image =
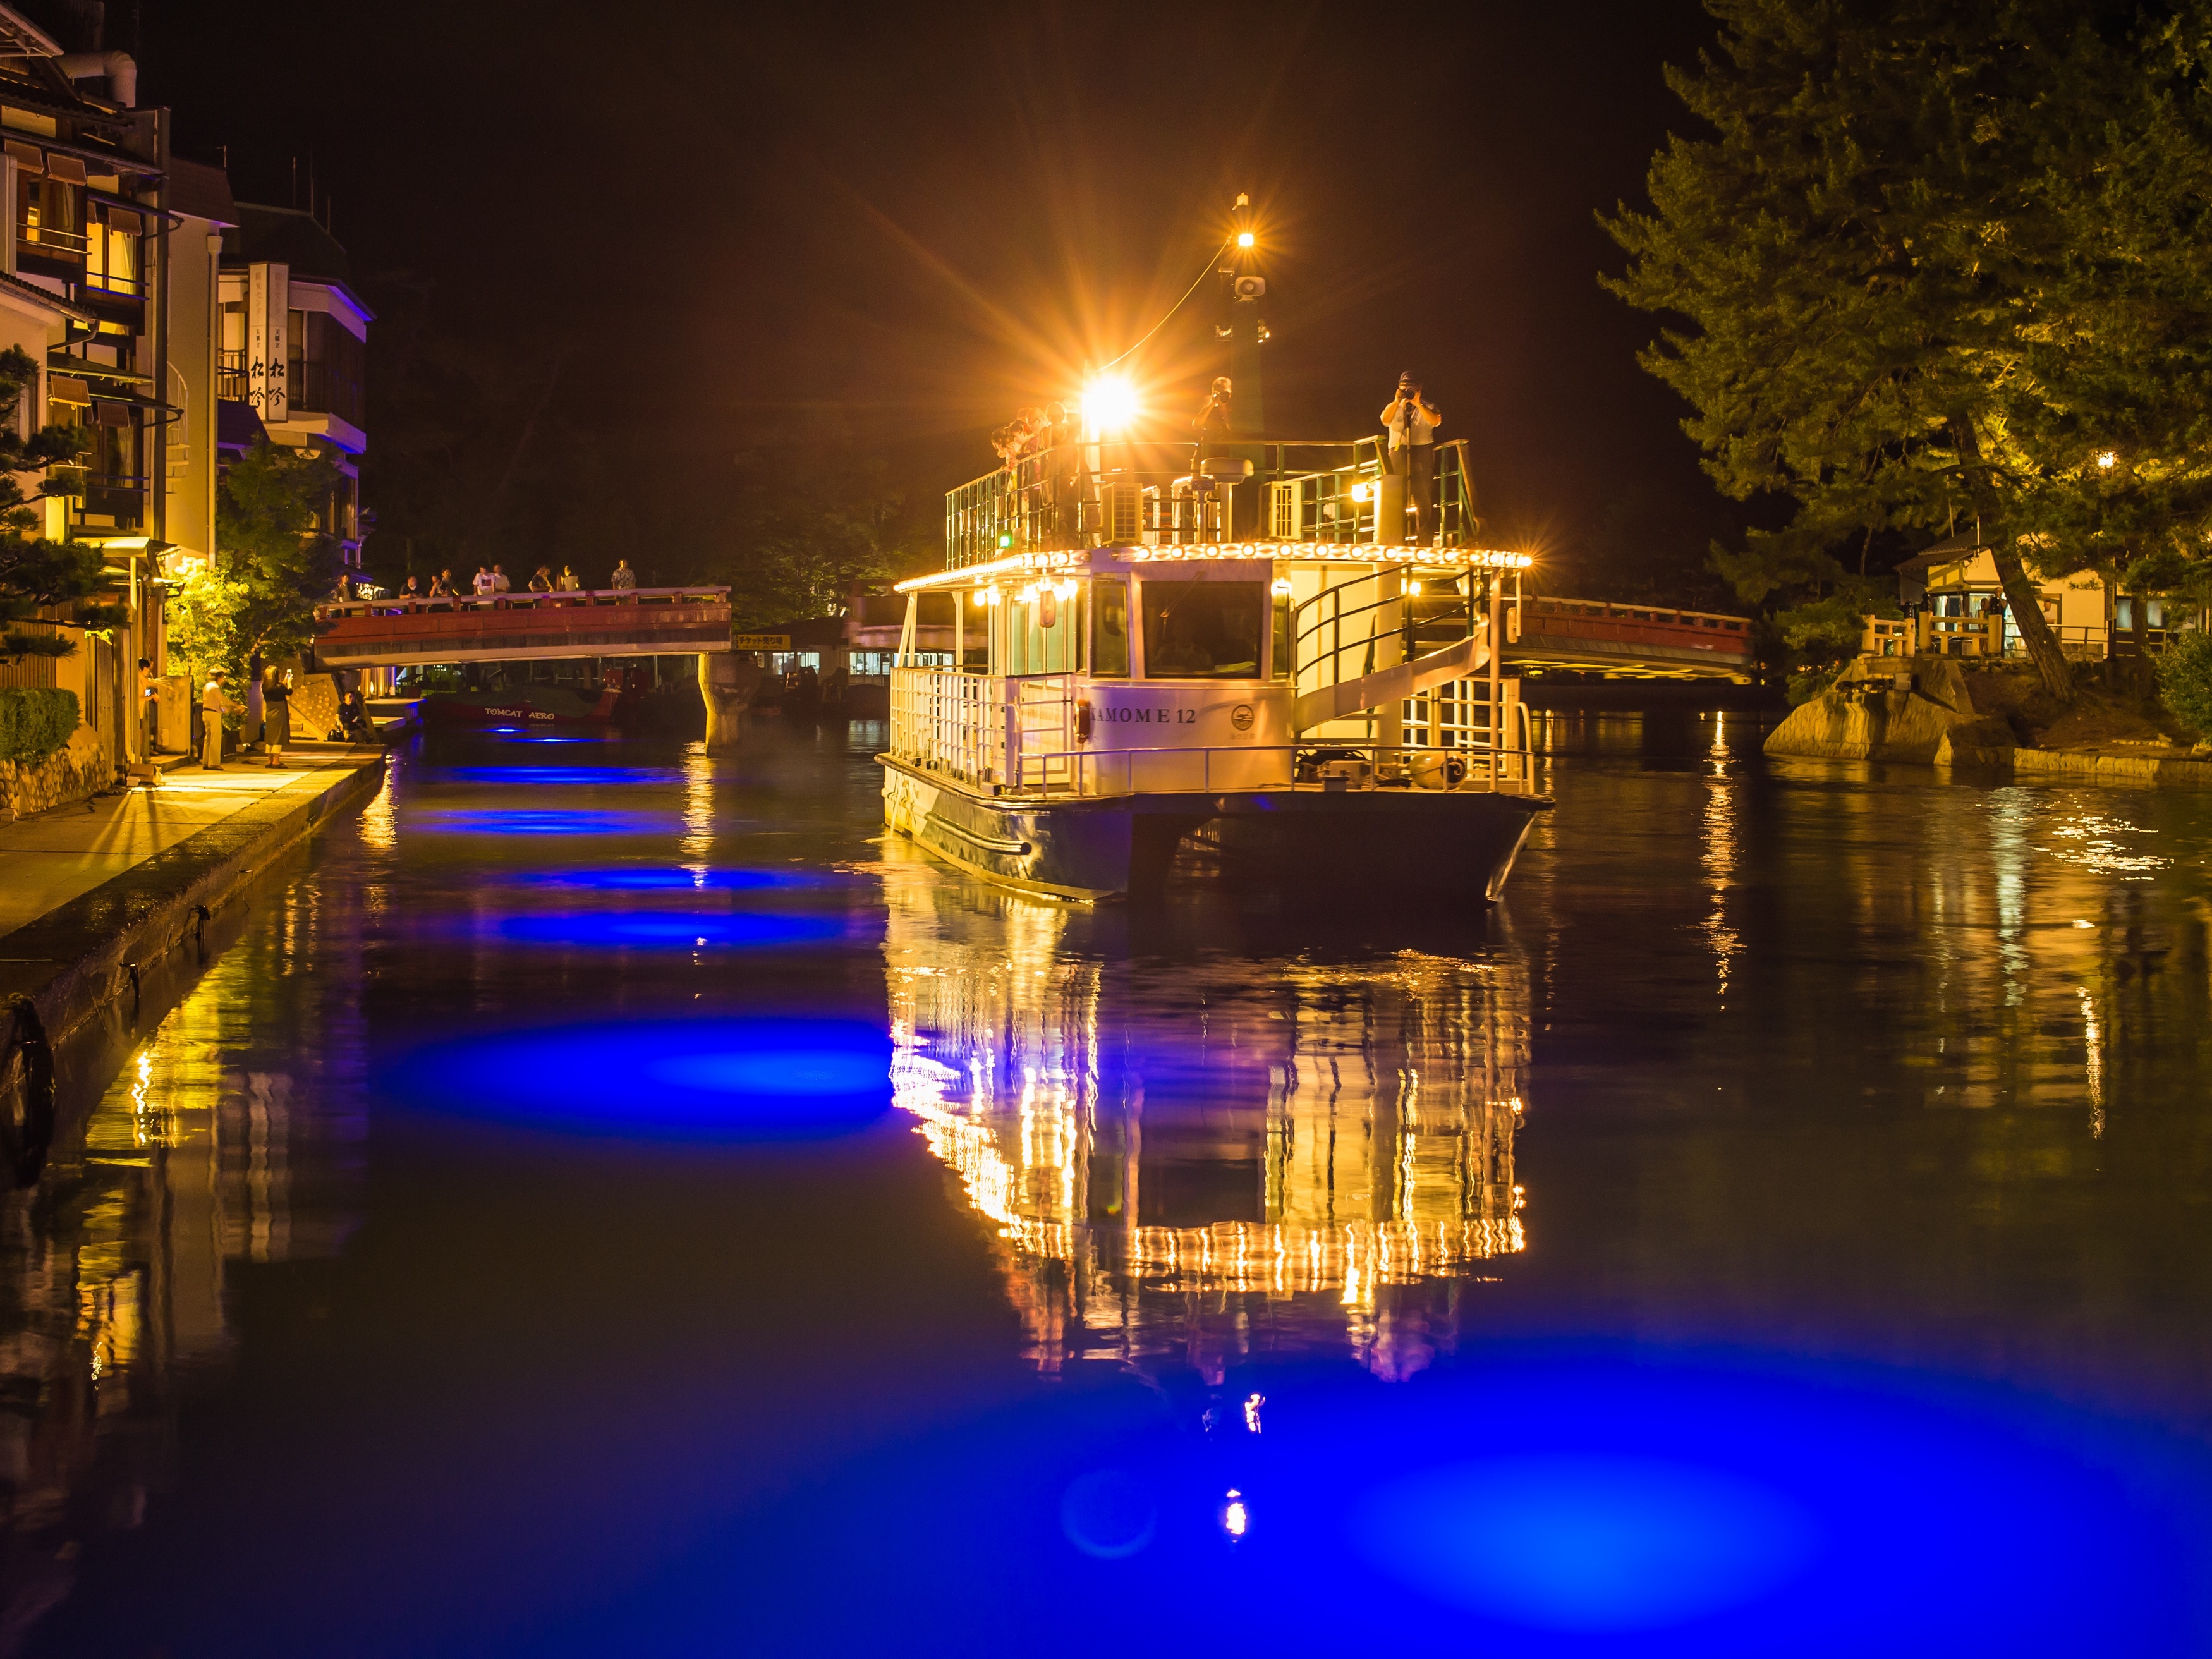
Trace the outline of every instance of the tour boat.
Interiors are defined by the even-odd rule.
[[[909,600],[891,678],[889,744],[880,756],[886,825],[953,865],[1031,893],[1091,902],[1157,892],[1182,849],[1193,848],[1222,872],[1311,896],[1376,881],[1413,896],[1498,896],[1536,816],[1553,804],[1534,788],[1522,706],[1497,648],[1517,617],[1526,555],[1468,546],[1463,454],[1440,455],[1441,524],[1425,544],[1404,539],[1403,481],[1386,472],[1374,441],[1225,445],[1194,466],[1189,446],[1142,446],[1091,439],[1032,454],[950,496],[946,569],[898,584]],[[1271,539],[1231,540],[1238,486],[1265,485]]]

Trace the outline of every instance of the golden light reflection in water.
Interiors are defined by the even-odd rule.
[[[1069,912],[893,868],[887,942],[896,1100],[994,1231],[1033,1360],[1049,1371],[1068,1357],[1126,1360],[1182,1346],[1212,1374],[1261,1327],[1346,1346],[1383,1375],[1419,1370],[1430,1348],[1389,1294],[1523,1249],[1522,1194],[1512,1177],[1528,1042],[1525,973],[1513,964],[1402,952],[1375,967],[1339,968],[1290,960],[1255,976],[1248,963],[1112,963],[1066,949]]]
[[[715,836],[714,815],[714,763],[707,754],[703,741],[687,744],[684,762],[685,799],[683,812],[684,833],[678,844],[684,860],[702,861],[712,856]]]
[[[130,1054],[76,1136],[58,1143],[39,1188],[0,1194],[0,1303],[7,1310],[0,1346],[0,1393],[18,1405],[0,1420],[0,1458],[9,1495],[0,1590],[0,1632],[18,1629],[69,1592],[82,1528],[65,1524],[69,1516],[98,1515],[110,1526],[136,1527],[173,1457],[178,1375],[222,1358],[230,1341],[225,1300],[234,1261],[278,1261],[336,1249],[346,1223],[338,1214],[299,1215],[295,1173],[310,1144],[325,1167],[332,1134],[352,1140],[358,1127],[323,1121],[303,1109],[300,1079],[250,1048],[252,1012],[289,953],[317,948],[316,907],[295,890],[259,946],[231,951]],[[307,1032],[301,1042],[327,1048],[328,1033]]]
[[[1707,752],[1711,769],[1701,829],[1701,862],[1711,897],[1711,912],[1698,926],[1713,955],[1719,1002],[1724,1010],[1729,992],[1731,964],[1742,948],[1741,940],[1728,918],[1728,887],[1738,860],[1736,823],[1736,784],[1729,778],[1724,713],[1716,714],[1713,740]]]

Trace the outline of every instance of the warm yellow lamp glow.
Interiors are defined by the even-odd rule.
[[[1096,434],[1125,430],[1139,415],[1139,399],[1128,380],[1120,376],[1102,376],[1091,382],[1083,393],[1082,403],[1085,427]]]
[[[2100,468],[2108,470],[2113,467],[2117,463],[2117,453],[2108,450],[2097,457],[2097,464]]]
[[[1236,239],[1237,247],[1248,249],[1253,247],[1255,240],[1254,234],[1249,230],[1239,233]]]

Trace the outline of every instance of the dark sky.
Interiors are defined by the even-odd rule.
[[[1632,362],[1650,325],[1595,285],[1612,252],[1591,213],[1632,198],[1675,113],[1660,66],[1692,58],[1711,28],[1692,0],[1600,8],[1488,3],[1414,9],[1425,21],[1393,23],[1389,9],[1188,4],[739,8],[690,3],[502,5],[388,0],[343,9],[272,0],[143,0],[141,99],[174,106],[179,153],[228,160],[241,197],[285,201],[298,155],[370,285],[398,270],[434,280],[447,319],[525,359],[545,337],[574,339],[606,418],[710,464],[762,436],[799,430],[811,406],[838,405],[866,443],[941,447],[948,485],[992,464],[968,434],[1074,389],[1084,359],[1118,354],[1205,268],[1238,190],[1260,204],[1268,295],[1270,427],[1312,436],[1369,431],[1399,369],[1420,370],[1453,434],[1472,439],[1482,508],[1499,538],[1540,537],[1565,550],[1622,512],[1694,531],[1706,496],[1672,397]],[[1146,351],[1144,369],[1176,404],[1212,363],[1202,310]]]

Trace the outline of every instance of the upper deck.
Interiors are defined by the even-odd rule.
[[[952,570],[1025,552],[1064,551],[1104,545],[1182,546],[1255,541],[1331,544],[1407,543],[1410,526],[1388,522],[1405,514],[1404,481],[1389,474],[1380,435],[1352,439],[1166,441],[1116,438],[1063,442],[1024,453],[1008,465],[951,490],[946,495],[945,563]],[[1436,544],[1453,548],[1472,542],[1478,529],[1462,440],[1435,444]]]

